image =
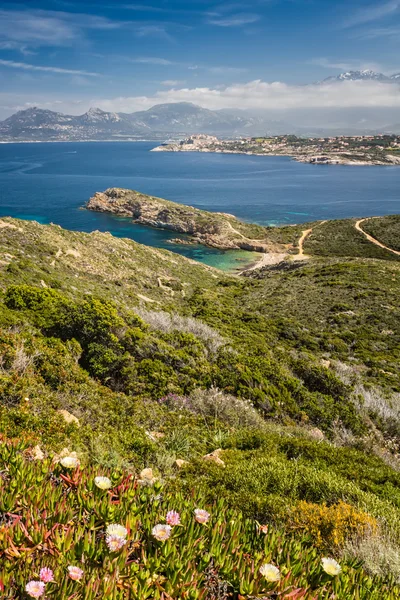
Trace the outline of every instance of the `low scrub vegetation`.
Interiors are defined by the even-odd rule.
[[[150,311],[142,308],[138,308],[134,311],[154,330],[166,333],[179,332],[191,334],[200,339],[211,352],[216,352],[222,346],[227,343],[218,332],[201,321],[197,319],[176,314],[171,314],[164,311]]]
[[[78,458],[72,454],[50,461],[31,456],[26,448],[3,443],[0,447],[1,489],[0,509],[3,516],[0,528],[0,587],[3,598],[71,598],[90,600],[105,598],[117,600],[129,597],[134,600],[176,598],[188,599],[277,597],[301,599],[358,598],[362,600],[396,599],[400,591],[394,583],[365,573],[357,561],[343,559],[340,563],[312,546],[304,535],[293,538],[274,528],[268,528],[245,518],[235,510],[228,509],[221,500],[208,505],[200,494],[170,493],[149,468],[136,478],[119,471],[111,472],[80,468]]]
[[[363,222],[362,225],[363,230],[382,243],[393,250],[400,251],[399,233],[400,223],[400,216],[398,215],[389,216],[369,219]]]
[[[164,251],[152,250],[103,234],[86,235],[9,220],[0,240],[0,456],[0,590],[6,599],[28,598],[36,588],[45,597],[93,600],[99,598],[183,598],[208,600],[278,598],[332,600],[397,598],[400,508],[399,349],[399,266],[395,260],[319,258],[293,269],[266,269],[245,278],[227,276]],[[126,529],[123,539],[108,539],[107,526],[115,524]],[[169,512],[178,511],[181,524],[165,529]],[[195,520],[196,508],[211,514],[206,525]],[[111,483],[107,490],[96,486],[95,477],[108,477]],[[52,580],[41,580],[41,569],[50,569]],[[376,548],[376,562],[366,547]]]
[[[356,220],[349,219],[347,220],[341,220],[329,221],[314,228],[312,233],[305,242],[304,251],[313,255],[328,256],[361,257],[382,259],[392,261],[396,261],[400,258],[386,250],[379,247],[373,244],[360,232],[355,229]],[[362,228],[368,233],[380,226],[370,225],[374,220],[362,222]],[[398,221],[390,235],[384,236],[384,239],[391,240],[395,231],[398,231]],[[385,242],[378,237],[378,240]]]

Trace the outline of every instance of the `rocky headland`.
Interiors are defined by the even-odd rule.
[[[109,213],[119,216],[131,218],[135,223],[143,225],[190,235],[192,240],[180,240],[180,243],[198,243],[223,250],[230,250],[239,249],[264,253],[289,253],[294,250],[294,246],[289,242],[281,242],[274,239],[269,234],[273,228],[268,228],[242,222],[234,216],[226,213],[213,213],[144,194],[136,191],[119,188],[110,188],[103,192],[98,192],[86,203],[86,208],[90,210]]]

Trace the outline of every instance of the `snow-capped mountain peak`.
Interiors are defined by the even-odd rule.
[[[396,76],[390,77],[381,73],[377,72],[368,69],[366,70],[351,70],[340,74],[336,76],[332,76],[325,79],[323,83],[339,81],[368,81],[387,82],[391,82],[395,81]],[[400,81],[400,73],[397,76]]]

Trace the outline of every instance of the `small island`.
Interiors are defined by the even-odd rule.
[[[205,152],[235,154],[243,154],[265,156],[289,156],[299,162],[317,165],[352,165],[356,166],[373,165],[400,165],[400,136],[396,135],[345,136],[318,138],[298,137],[294,135],[286,135],[232,139],[223,140],[211,135],[198,134],[176,142],[166,143],[156,147],[151,151],[184,152]]]

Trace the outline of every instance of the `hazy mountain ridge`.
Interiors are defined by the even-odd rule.
[[[189,102],[158,104],[146,110],[129,113],[106,112],[98,108],[91,108],[82,115],[69,115],[36,107],[29,108],[15,113],[0,123],[0,141],[59,141],[164,139],[168,137],[183,137],[190,134],[203,133],[222,137],[243,136],[275,135],[291,133],[304,136],[373,134],[382,133],[400,133],[399,125],[400,115],[398,109],[390,108],[384,110],[380,107],[339,109],[334,107],[316,109],[311,107],[297,110],[275,111],[228,109],[211,110]],[[400,84],[400,73],[386,75],[369,70],[347,72],[330,77],[314,85],[327,85],[340,82],[357,81],[363,82],[370,81],[396,85]]]
[[[154,138],[200,132],[230,135],[249,133],[250,135],[264,129],[267,124],[262,119],[244,115],[233,114],[223,111],[213,111],[188,103],[159,104],[146,111],[141,111],[129,114],[106,112],[94,107],[81,116],[68,115],[34,107],[18,112],[0,123],[0,137],[4,139],[29,140],[98,139],[139,138],[143,137]]]

